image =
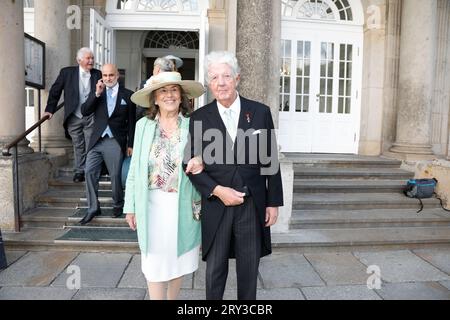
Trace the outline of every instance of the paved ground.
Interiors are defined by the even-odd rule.
[[[416,250],[385,250],[299,254],[291,251],[276,250],[272,255],[261,259],[259,279],[258,300],[320,300],[324,299],[377,300],[415,299],[450,300],[450,248],[432,248]],[[0,300],[11,299],[45,299],[80,300],[103,299],[137,300],[148,299],[145,280],[140,270],[140,256],[121,253],[86,253],[50,251],[44,252],[6,251],[9,267],[0,272]],[[185,277],[180,299],[187,300],[204,300],[204,262],[195,274]],[[231,261],[225,299],[232,300],[236,299],[236,282],[234,261]],[[381,286],[377,289],[369,289],[367,283],[377,286],[377,274],[381,275]]]

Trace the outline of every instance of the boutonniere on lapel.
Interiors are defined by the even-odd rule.
[[[247,123],[250,123],[251,121],[251,115],[248,111],[246,114],[245,112],[245,115]]]

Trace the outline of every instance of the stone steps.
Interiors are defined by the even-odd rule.
[[[72,178],[72,174],[69,178],[69,176],[65,177],[61,177],[49,181],[49,189],[52,190],[56,190],[67,191],[71,190],[85,192],[86,188],[85,182],[81,183],[73,183]],[[100,181],[99,186],[99,190],[111,190],[111,182],[109,181]]]
[[[78,222],[83,218],[84,212],[81,215],[76,213],[78,209],[68,208],[39,207],[26,212],[28,213],[21,218],[21,226],[27,228],[62,228],[74,226],[78,226]],[[116,219],[112,214],[112,208],[102,207],[102,215],[94,218],[89,224],[89,226],[110,227],[128,227],[124,216]],[[78,208],[81,209],[88,209],[86,208]]]
[[[293,210],[344,210],[383,209],[402,209],[409,208],[418,210],[420,208],[418,200],[409,198],[399,193],[398,194],[394,193],[338,193],[322,194],[318,193],[314,194],[302,194],[294,193]],[[424,208],[437,208],[441,206],[437,199],[431,198],[429,199],[423,199]]]
[[[36,202],[39,207],[59,207],[74,208],[83,207],[87,206],[86,193],[81,191],[78,192],[74,191],[68,191],[51,190],[41,195],[36,198]],[[113,203],[111,196],[111,191],[105,190],[99,190],[99,201],[101,207],[112,207]]]
[[[450,214],[439,208],[437,209],[425,209],[418,215],[415,210],[407,209],[382,209],[338,211],[339,210],[301,210],[293,211],[290,225],[292,229],[323,229],[374,228],[419,227],[445,226],[450,227]]]
[[[345,193],[349,192],[368,193],[399,193],[403,191],[406,183],[404,180],[372,180],[366,179],[362,180],[340,179],[333,179],[329,180],[325,179],[321,180],[302,180],[298,179],[294,181],[294,193]]]
[[[356,167],[363,168],[399,168],[401,165],[401,161],[380,157],[363,156],[331,154],[312,154],[290,153],[285,156],[294,162],[294,169],[301,167],[330,168],[352,168]]]
[[[273,247],[291,249],[300,252],[357,248],[368,250],[378,247],[383,248],[421,248],[431,245],[450,245],[450,214],[442,210],[437,199],[424,199],[425,210],[418,216],[419,202],[415,199],[409,199],[400,193],[407,179],[412,178],[413,173],[399,169],[400,162],[382,158],[336,155],[296,155],[293,210],[288,234],[272,234]],[[21,217],[23,230],[18,234],[11,233],[4,235],[6,246],[19,250],[62,250],[110,252],[139,252],[137,242],[123,240],[133,235],[124,218],[112,218],[111,213],[112,202],[111,195],[111,186],[107,176],[103,177],[100,186],[100,202],[102,209],[102,215],[94,218],[87,226],[79,226],[78,222],[85,213],[77,208],[86,208],[85,183],[72,183],[72,168],[65,167],[60,170],[60,176],[49,183],[50,190],[36,198],[38,206]],[[87,235],[98,238],[94,242]]]
[[[408,180],[415,175],[411,172],[394,168],[360,168],[356,167],[348,168],[334,168],[308,167],[296,166],[294,170],[294,179],[312,179],[316,180],[321,179],[361,179],[368,179],[372,180],[376,179],[403,180]]]
[[[275,234],[272,239],[275,247],[297,247],[301,246],[320,247],[327,247],[331,248],[338,247],[363,247],[372,248],[378,246],[391,246],[400,245],[405,246],[410,245],[414,246],[430,244],[435,244],[450,245],[450,227],[402,227],[398,228],[394,227],[392,228],[364,228],[330,229],[297,230],[284,234]]]
[[[292,249],[296,252],[315,252],[331,250],[346,250],[350,249],[366,250],[394,248],[413,249],[425,248],[430,245],[450,246],[450,227],[408,227],[394,228],[364,228],[297,230],[284,234],[272,234],[272,243],[274,248]],[[25,228],[19,233],[10,233],[6,232],[3,236],[6,248],[17,250],[58,250],[100,252],[128,252],[139,253],[138,242],[126,241],[112,241],[106,237],[104,241],[56,240],[69,231],[64,229],[31,229]],[[101,230],[92,227],[85,232],[106,232],[112,230]]]

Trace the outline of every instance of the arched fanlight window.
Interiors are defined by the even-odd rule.
[[[171,48],[171,49],[175,48],[198,49],[199,45],[199,38],[198,33],[194,32],[167,31],[166,31],[150,31],[147,36],[145,41],[144,48],[160,48],[166,49]]]
[[[312,19],[319,20],[342,21],[353,21],[353,12],[349,0],[282,0],[282,13],[284,17],[299,19]]]
[[[117,4],[116,9],[121,10],[126,10],[147,11],[153,11],[184,12],[182,11],[193,12],[198,11],[198,0],[117,0]]]

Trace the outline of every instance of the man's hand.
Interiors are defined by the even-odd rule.
[[[49,121],[52,117],[53,115],[53,114],[49,112],[44,112],[42,116],[43,117],[48,116]]]
[[[244,202],[244,198],[245,194],[237,191],[231,188],[221,186],[217,186],[213,191],[213,195],[219,198],[225,205],[226,206],[236,206],[240,205]]]
[[[99,97],[103,92],[106,86],[104,85],[106,84],[104,84],[102,79],[98,80],[98,81],[96,85],[96,91],[95,93],[96,97]]]
[[[134,214],[126,214],[126,220],[130,228],[134,231],[136,231],[137,227],[136,220],[136,218]]]
[[[127,151],[127,156],[130,157],[132,156],[133,152],[133,148],[128,148]]]
[[[199,157],[194,157],[188,162],[187,167],[185,173],[188,174],[193,173],[191,174],[196,175],[202,172],[204,168],[204,166],[201,158]]]
[[[266,210],[265,223],[266,221],[265,227],[269,227],[275,224],[277,220],[278,214],[278,207],[267,207]]]

